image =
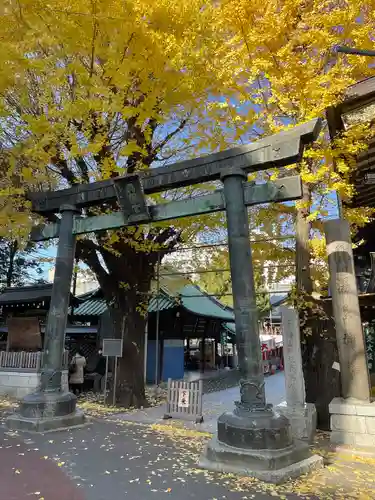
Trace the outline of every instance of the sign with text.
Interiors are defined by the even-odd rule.
[[[118,177],[113,180],[116,194],[120,207],[126,219],[129,219],[134,222],[147,220],[149,217],[149,213],[140,179],[138,175],[130,175],[125,177]]]
[[[178,405],[179,407],[188,408],[189,406],[189,391],[185,389],[180,389],[179,392]]]
[[[123,340],[121,339],[103,339],[103,348],[102,352],[103,356],[108,357],[122,357],[123,345]]]
[[[173,380],[169,378],[168,380],[167,393],[167,408],[163,419],[176,418],[187,420],[192,420],[198,423],[203,423],[203,418],[202,406],[203,398],[203,381],[199,380],[191,382],[187,382],[183,380]]]

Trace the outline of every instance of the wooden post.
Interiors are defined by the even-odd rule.
[[[205,341],[206,339],[205,334],[206,332],[204,331],[201,342],[201,351],[200,356],[201,354],[201,363],[200,370],[203,374],[205,371],[205,367],[206,349],[206,345]]]
[[[357,289],[349,223],[343,219],[328,220],[324,226],[327,245],[327,249],[330,278],[330,287],[332,298],[333,311],[336,327],[336,335],[339,354],[342,394],[344,398],[353,398],[365,401],[370,401],[370,386],[366,355],[365,341],[362,327]]]

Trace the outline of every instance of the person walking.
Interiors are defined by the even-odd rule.
[[[76,394],[80,394],[82,392],[84,380],[84,369],[86,365],[86,360],[84,356],[82,351],[79,349],[77,353],[73,357],[71,361],[70,366],[69,387],[70,391]]]

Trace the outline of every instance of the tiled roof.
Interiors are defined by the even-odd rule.
[[[169,296],[165,291],[161,290],[160,294],[156,297],[152,297],[149,302],[148,309],[148,313],[171,309],[178,307],[178,303],[177,299]]]
[[[74,316],[100,316],[107,310],[107,306],[106,302],[104,298],[93,296],[95,297],[84,299],[80,302],[78,306],[74,308],[73,312]],[[163,291],[159,296],[159,300],[157,297],[153,297],[150,301],[148,309],[149,313],[163,310],[170,309],[178,306],[177,302],[169,298]],[[78,298],[81,300],[82,296]]]
[[[52,292],[52,284],[42,284],[40,285],[36,285],[20,287],[13,287],[5,288],[0,296],[0,305],[3,305],[17,303],[22,303],[39,302],[45,300],[50,300]]]
[[[223,321],[232,322],[234,321],[234,315],[233,311],[221,303],[216,299],[208,295],[197,286],[193,285],[185,285],[181,291],[181,302],[183,307],[193,313],[199,315],[219,319]]]
[[[180,305],[192,313],[198,315],[217,319],[228,322],[233,322],[234,318],[233,311],[214,298],[209,296],[197,286],[178,280],[178,287],[171,286],[172,279],[164,281],[158,296],[151,297],[148,308],[148,313],[176,308]],[[96,290],[90,294],[86,294],[78,298],[81,303],[73,309],[74,316],[98,316],[104,313],[107,309],[107,305],[104,298],[100,298],[100,293]]]
[[[93,299],[88,299],[81,302],[73,309],[73,314],[76,316],[100,316],[105,312],[107,308],[107,304],[103,298],[91,298]],[[72,312],[70,309],[70,315]]]

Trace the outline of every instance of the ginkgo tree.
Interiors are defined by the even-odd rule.
[[[327,0],[271,0],[266,3],[260,0],[228,0],[221,2],[220,24],[228,29],[227,47],[230,47],[225,63],[233,67],[238,100],[249,114],[235,120],[238,137],[245,137],[255,133],[260,136],[282,130],[319,116],[324,118],[326,109],[340,102],[348,86],[375,74],[368,58],[338,54],[335,49],[340,45],[356,46],[365,49],[373,49],[375,36],[375,0],[345,0],[334,2]],[[311,147],[300,164],[278,172],[267,172],[272,177],[294,173],[300,173],[303,183],[303,198],[294,208],[289,206],[266,207],[262,219],[277,220],[280,216],[289,218],[289,224],[295,224],[296,236],[296,305],[300,311],[306,310],[310,318],[316,314],[311,309],[313,303],[312,292],[327,292],[327,271],[324,265],[325,243],[322,231],[322,220],[335,205],[337,192],[346,204],[344,215],[352,224],[354,229],[367,223],[375,212],[368,206],[353,210],[347,207],[355,189],[352,183],[356,155],[366,147],[375,130],[370,123],[358,124],[336,139],[333,144],[329,142],[327,127],[323,132],[320,140]],[[328,424],[328,404],[338,387],[333,387],[331,369],[335,354],[334,343],[326,341],[320,327],[304,337],[304,362],[307,400],[316,403],[321,425]],[[237,112],[232,99],[226,102],[233,115]],[[327,390],[321,391],[323,385]]]
[[[194,155],[201,150],[210,151],[225,147],[232,139],[230,126],[224,126],[226,113],[217,98],[228,77],[220,62],[226,49],[222,45],[222,35],[215,26],[216,7],[201,0],[81,0],[75,1],[5,0],[0,7],[0,84],[1,146],[3,154],[4,177],[0,226],[4,229],[10,224],[17,225],[28,233],[30,217],[23,193],[27,190],[55,189],[131,173]],[[166,224],[127,228],[112,233],[106,232],[78,239],[76,254],[95,274],[108,302],[117,335],[124,337],[124,350],[119,369],[118,401],[122,406],[144,405],[143,350],[145,319],[139,304],[147,299],[158,253],[166,252],[178,242],[218,220],[214,216],[175,225]],[[117,208],[108,204],[97,209],[87,210],[84,216]],[[188,189],[177,196],[190,196],[194,190]],[[153,201],[163,201],[156,194]],[[166,196],[171,199],[177,194],[171,193]]]

